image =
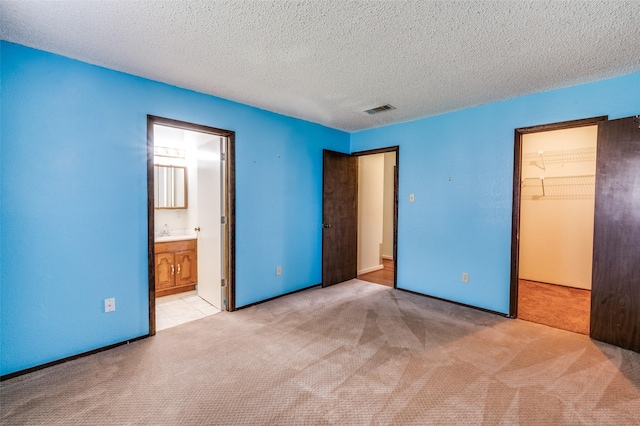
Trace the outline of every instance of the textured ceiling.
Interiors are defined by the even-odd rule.
[[[60,1],[0,0],[0,37],[5,40],[75,58],[90,63],[236,101],[343,130],[354,131],[424,117],[522,95],[640,71],[640,5],[639,1],[569,2],[546,1],[524,2],[501,1],[445,2],[411,1],[137,1],[110,0]],[[371,116],[362,111],[388,102],[398,109]]]

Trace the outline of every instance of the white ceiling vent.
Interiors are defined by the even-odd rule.
[[[387,104],[374,108],[363,111],[371,115],[380,113],[386,111],[393,110],[397,109],[391,105]]]

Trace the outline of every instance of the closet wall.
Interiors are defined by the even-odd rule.
[[[520,226],[519,278],[534,281],[587,289],[591,289],[593,240],[596,149],[597,139],[597,125],[563,130],[525,134],[522,143],[522,178]]]

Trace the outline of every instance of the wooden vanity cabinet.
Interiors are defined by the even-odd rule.
[[[185,240],[155,243],[155,274],[156,296],[157,297],[193,290],[197,282],[197,240],[193,239],[191,240]]]
[[[169,288],[174,287],[175,283],[174,276],[175,271],[174,262],[174,253],[156,253],[155,257],[156,261],[155,277],[156,287],[156,296],[159,291]],[[156,251],[158,245],[156,243]]]

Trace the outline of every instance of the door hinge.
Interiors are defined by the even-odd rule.
[[[226,224],[226,216],[221,216],[221,224]]]
[[[220,155],[221,161],[225,161],[227,158],[227,154],[225,153],[221,153]]]
[[[226,281],[225,279],[221,279],[221,287],[225,287],[226,285]]]

